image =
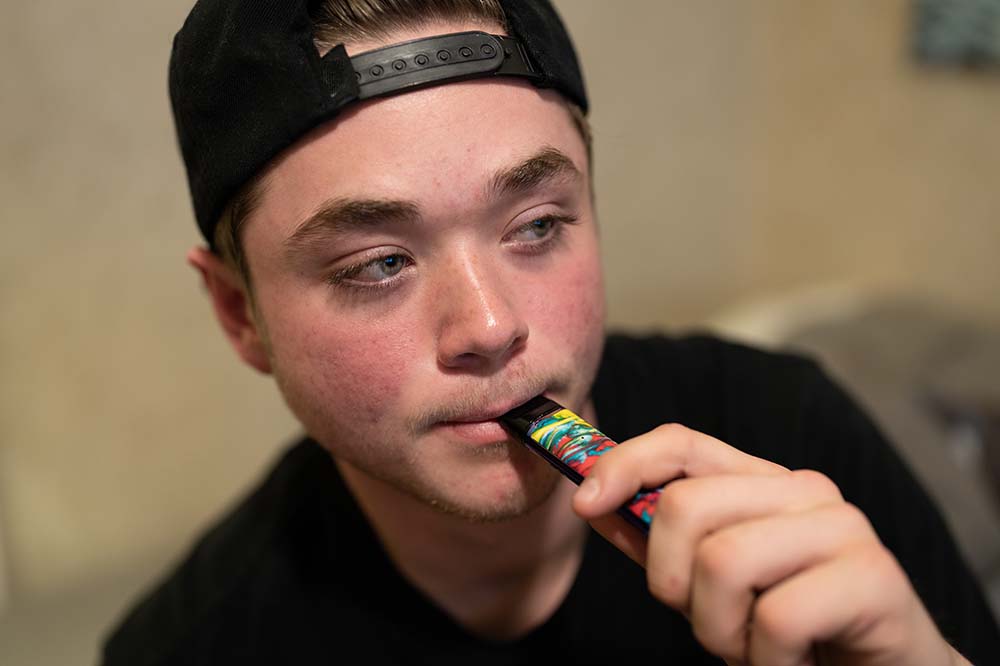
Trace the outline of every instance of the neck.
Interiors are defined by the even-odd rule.
[[[445,514],[338,459],[337,466],[394,564],[404,577],[471,633],[493,640],[509,640],[521,636],[548,619],[560,605],[572,585],[582,559],[588,525],[573,513],[570,500],[576,486],[561,477],[553,493],[540,505],[524,515],[497,523],[478,523],[453,515]]]

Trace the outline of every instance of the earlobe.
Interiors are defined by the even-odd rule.
[[[257,323],[253,316],[250,300],[243,282],[225,262],[206,247],[195,247],[187,253],[187,262],[200,273],[205,288],[210,298],[218,321],[229,341],[244,362],[262,373],[271,374],[271,367],[266,345]]]

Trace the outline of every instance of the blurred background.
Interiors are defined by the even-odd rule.
[[[611,327],[639,331],[709,329],[759,345],[800,349],[819,357],[873,412],[941,503],[967,557],[1000,606],[1000,530],[996,481],[1000,473],[1000,76],[994,59],[1000,48],[1000,9],[994,0],[937,3],[899,0],[821,2],[708,0],[556,0],[581,53],[593,106],[598,207],[603,231]],[[60,2],[7,3],[0,12],[0,200],[4,234],[0,257],[0,664],[93,664],[101,635],[133,597],[182,554],[196,534],[241,495],[298,430],[271,383],[240,364],[219,333],[184,252],[198,240],[169,114],[165,73],[171,40],[192,0]]]

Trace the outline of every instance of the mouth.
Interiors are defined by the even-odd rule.
[[[499,418],[507,412],[529,400],[537,394],[533,394],[522,399],[500,403],[482,408],[477,408],[453,417],[448,420],[439,422],[436,427],[459,439],[467,440],[473,443],[485,444],[511,440],[509,433],[499,422]]]
[[[534,392],[514,400],[510,400],[500,403],[496,403],[491,406],[470,409],[464,412],[452,415],[442,423],[452,424],[471,423],[478,423],[490,421],[496,421],[502,416],[511,410],[531,400],[539,395],[548,396],[549,390]]]

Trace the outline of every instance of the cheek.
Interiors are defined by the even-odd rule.
[[[546,337],[553,343],[576,354],[590,354],[595,346],[599,348],[603,339],[604,319],[604,293],[601,267],[595,244],[583,257],[571,262],[566,262],[550,275],[543,292],[536,300],[534,307],[537,312],[537,320],[546,332]]]
[[[389,336],[383,333],[394,325],[389,322],[357,322],[341,316],[334,321],[330,313],[320,308],[313,308],[302,313],[286,312],[277,320],[281,323],[272,332],[272,339],[278,341],[272,348],[276,370],[283,391],[296,413],[306,410],[311,414],[300,414],[301,418],[312,421],[332,419],[353,421],[357,426],[377,425],[401,398],[409,376],[413,372],[414,342],[409,331],[401,329]]]

